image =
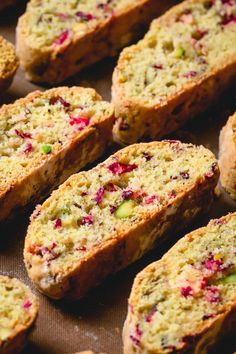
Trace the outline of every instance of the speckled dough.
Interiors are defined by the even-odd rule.
[[[215,220],[211,220],[207,226],[194,231],[188,234],[174,245],[160,260],[151,264],[136,276],[129,299],[128,315],[125,322],[123,334],[124,354],[207,354],[212,346],[225,335],[235,333],[236,315],[236,264],[235,260],[236,240],[236,212]]]
[[[32,215],[25,242],[24,255],[25,264],[29,275],[37,288],[47,296],[58,299],[64,297],[78,299],[85,295],[88,290],[96,285],[108,275],[119,270],[138,259],[172,231],[179,229],[192,221],[196,215],[207,210],[211,203],[219,173],[216,159],[210,151],[201,146],[196,146],[175,141],[164,141],[145,144],[138,144],[130,146],[117,152],[108,159],[87,172],[81,172],[72,176],[40,206],[37,207]]]
[[[1,36],[0,37],[0,93],[8,89],[8,88],[11,84],[19,64],[18,59],[16,55],[14,46],[9,42]]]
[[[138,44],[127,48],[122,52],[113,75],[112,100],[115,106],[115,112],[117,119],[113,130],[115,140],[124,144],[128,144],[143,140],[160,138],[172,132],[198,113],[204,111],[219,95],[225,89],[235,80],[236,74],[236,0],[223,1],[187,0],[174,7],[158,19],[154,20],[148,33]]]
[[[225,189],[230,195],[234,199],[236,199],[236,113],[231,116],[228,120],[226,124],[221,131],[220,135],[219,146],[219,164],[221,173],[220,176],[220,180],[222,185]]]
[[[28,5],[26,13],[20,19],[17,28],[17,51],[19,55],[21,67],[25,70],[27,78],[36,82],[59,83],[78,72],[85,67],[107,56],[111,56],[116,55],[118,49],[128,44],[135,38],[144,32],[144,28],[149,24],[152,19],[165,10],[177,0],[171,0],[167,1],[147,0],[91,0],[78,3],[74,0],[56,2],[55,0],[31,0]]]
[[[32,293],[30,289],[18,280],[13,278],[13,279],[0,275],[0,354],[18,354],[23,350],[27,337],[35,322],[38,314],[38,302],[36,298]]]
[[[62,87],[42,92],[36,91],[10,105],[4,105],[0,110],[0,222],[12,214],[13,210],[24,206],[29,203],[38,201],[50,193],[52,189],[66,180],[69,176],[95,160],[100,156],[111,141],[111,134],[114,117],[114,110],[111,104],[102,100],[95,90],[78,87]]]

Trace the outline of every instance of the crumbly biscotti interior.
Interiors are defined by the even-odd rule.
[[[235,58],[236,54],[235,38],[236,36],[236,0],[198,0],[189,0],[179,6],[178,9],[170,10],[168,13],[152,23],[150,31],[146,35],[138,44],[127,49],[121,54],[120,63],[117,70],[117,79],[119,84],[129,98],[148,105],[153,104],[159,104],[164,100],[180,91],[188,84],[201,78],[212,70],[223,65],[231,58]]]
[[[6,40],[1,36],[0,37],[0,79],[4,79],[8,77],[16,67],[18,61],[16,57],[14,46],[9,42]]]
[[[24,33],[27,38],[27,40],[33,48],[40,47],[54,48],[61,45],[74,36],[78,37],[82,37],[89,31],[94,29],[103,22],[115,17],[119,13],[130,7],[140,4],[140,0],[80,0],[63,0],[59,1],[51,0],[31,0],[27,8],[27,16],[25,19],[25,24]]]
[[[77,88],[78,87],[70,88],[63,87],[58,89],[53,89],[48,91],[35,93],[34,97],[22,99],[17,101],[13,104],[4,106],[0,111],[0,191],[4,191],[11,182],[29,174],[33,170],[45,161],[71,143],[73,139],[77,138],[85,129],[98,123],[112,114],[112,109],[110,104],[102,100],[93,89]]]
[[[27,329],[30,324],[35,317],[37,310],[37,302],[35,296],[31,294],[30,290],[17,280],[15,279],[11,279],[5,276],[0,276],[0,343],[7,340],[17,333],[20,330]]]
[[[53,272],[62,274],[72,267],[72,265],[95,252],[97,248],[107,241],[125,233],[130,229],[149,217],[154,213],[171,203],[183,193],[204,180],[213,177],[217,168],[216,160],[211,152],[203,147],[197,147],[191,144],[183,144],[177,141],[165,141],[146,144],[139,144],[130,146],[120,151],[98,166],[87,172],[82,172],[71,177],[41,206],[37,208],[31,218],[31,223],[27,235],[25,249],[26,261],[29,267],[33,264],[37,264],[39,260]]]
[[[133,327],[129,335],[134,347],[138,348],[143,346],[156,353],[172,353],[179,348],[188,340],[186,336],[197,333],[202,330],[203,326],[208,325],[224,312],[235,306],[236,295],[236,264],[235,260],[236,248],[236,213],[225,217],[211,221],[207,227],[194,231],[181,240],[159,261],[151,265],[138,275],[139,279],[131,294],[130,304],[131,318],[135,319],[133,323]]]

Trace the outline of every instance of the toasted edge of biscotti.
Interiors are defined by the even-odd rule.
[[[35,324],[38,314],[39,304],[37,299],[35,295],[31,292],[30,288],[17,279],[15,278],[10,278],[6,276],[0,275],[0,283],[3,278],[5,282],[8,281],[10,286],[23,288],[24,289],[28,299],[29,299],[29,303],[26,304],[26,306],[33,306],[34,311],[33,312],[29,323],[25,324],[18,324],[20,325],[17,329],[13,331],[10,337],[6,340],[0,343],[0,350],[1,354],[17,354],[21,352],[26,344],[27,338],[30,332],[33,328]],[[0,305],[4,308],[4,303]]]
[[[79,36],[74,35],[72,38],[56,48],[34,48],[28,43],[27,36],[25,32],[25,23],[28,12],[20,17],[17,27],[17,39],[16,44],[21,66],[25,72],[27,79],[36,82],[45,82],[51,84],[59,83],[88,66],[98,61],[107,56],[112,56],[116,55],[118,50],[128,44],[134,39],[140,37],[144,30],[149,24],[151,20],[170,7],[170,5],[176,3],[176,0],[168,0],[168,2],[160,2],[157,7],[156,0],[140,0],[139,4],[133,6],[129,6],[119,11],[116,15],[98,23],[94,29],[87,30],[83,35]]]
[[[56,299],[65,298],[75,300],[81,298],[92,288],[100,283],[106,276],[123,268],[135,261],[154,246],[157,242],[161,242],[171,231],[176,231],[184,227],[200,213],[204,213],[208,211],[214,196],[214,190],[218,181],[219,173],[218,167],[214,155],[210,151],[206,149],[211,157],[214,165],[214,169],[208,177],[207,172],[201,177],[201,181],[196,181],[187,189],[185,193],[180,193],[178,197],[171,203],[162,208],[158,208],[151,214],[147,212],[143,217],[143,221],[134,227],[130,227],[126,232],[101,244],[92,251],[90,256],[76,262],[61,273],[57,272],[57,276],[51,275],[50,271],[44,272],[43,261],[37,260],[33,266],[30,260],[32,256],[29,251],[30,244],[32,244],[34,213],[32,216],[25,241],[24,254],[25,265],[28,272],[29,276],[38,290],[49,297]],[[124,148],[111,156],[118,158],[125,156],[125,152],[138,144]],[[139,145],[156,145],[171,144],[171,141],[164,141],[160,142],[155,142]],[[76,176],[76,174],[59,187],[62,191],[67,185],[70,186],[70,179]],[[55,190],[49,199],[45,203],[57,196]],[[105,164],[110,158],[101,164]],[[143,239],[145,233],[145,244]],[[182,222],[178,222],[181,218]]]
[[[185,341],[176,352],[176,348],[167,348],[166,350],[155,352],[151,351],[147,348],[142,347],[139,352],[145,354],[169,354],[178,352],[182,354],[186,353],[197,354],[207,354],[210,348],[214,347],[219,342],[229,334],[231,335],[235,325],[236,301],[232,307],[226,307],[224,312],[220,312],[216,318],[213,317],[211,322],[202,326],[202,328],[196,328],[196,332],[185,336]],[[204,227],[195,230],[186,235],[182,238],[158,260],[150,264],[139,273],[136,276],[134,280],[128,302],[129,303],[127,316],[124,323],[123,330],[123,334],[124,354],[133,354],[138,353],[134,347],[134,341],[131,340],[130,332],[133,328],[132,318],[134,311],[135,302],[137,302],[138,298],[136,293],[136,289],[140,288],[140,281],[145,278],[146,273],[153,274],[155,268],[159,265],[161,265],[162,260],[167,259],[167,257],[172,255],[176,248],[189,239],[191,241],[196,238],[203,237],[204,231],[211,225],[220,225],[232,217],[236,218],[236,213],[231,213],[218,219],[213,219]]]
[[[182,89],[178,92],[170,95],[157,104],[146,103],[142,103],[142,100],[129,97],[123,88],[119,83],[119,70],[123,68],[126,58],[129,58],[130,53],[137,45],[133,45],[124,49],[121,53],[116,67],[113,73],[112,86],[112,102],[114,102],[116,119],[113,129],[113,139],[123,146],[137,142],[154,140],[159,139],[175,131],[189,120],[205,110],[216,101],[223,91],[229,87],[235,81],[236,63],[235,56],[230,57],[219,65],[208,71],[203,75],[192,80],[186,83]],[[173,7],[158,19],[153,20],[149,30],[152,31],[156,24],[162,23],[178,13],[181,9],[185,9],[187,2],[191,3],[198,2],[198,0],[186,0],[181,3]],[[145,40],[145,36],[139,43]]]
[[[20,211],[21,207],[30,204],[34,204],[42,199],[49,194],[56,187],[65,181],[68,177],[82,168],[86,165],[93,162],[102,155],[106,148],[112,142],[112,127],[114,119],[114,110],[111,103],[109,114],[95,124],[87,126],[76,138],[76,136],[56,154],[52,154],[48,155],[48,159],[41,164],[30,174],[25,175],[24,177],[9,184],[8,188],[1,192],[0,197],[0,222],[4,221],[14,215],[14,211],[16,212]],[[79,90],[83,93],[83,90],[95,93],[98,99],[102,101],[102,97],[96,93],[94,89],[79,87],[62,87],[51,89],[47,91],[50,94],[55,92],[61,94],[64,89]],[[33,100],[41,95],[41,91],[36,91],[16,101],[12,105],[22,105]],[[0,114],[7,110],[8,105],[1,106]],[[53,183],[49,184],[49,177],[54,179]],[[47,174],[49,170],[51,173]]]
[[[11,43],[1,36],[0,37],[0,43],[5,50],[5,52],[1,53],[0,54],[0,55],[4,57],[5,63],[5,67],[3,72],[0,72],[0,94],[4,91],[8,89],[12,82],[19,65],[19,62],[15,52],[15,48],[14,47]]]
[[[236,134],[234,126],[233,128],[233,123],[236,122],[236,112],[228,120],[226,124],[222,129],[220,133],[219,144],[219,156],[220,178],[221,184],[233,199],[236,199]]]

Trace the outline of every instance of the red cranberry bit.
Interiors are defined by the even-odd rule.
[[[164,68],[162,64],[154,64],[153,67],[154,69],[159,70],[163,70]]]
[[[146,161],[150,161],[153,157],[153,155],[148,154],[150,153],[144,152],[142,154]]]
[[[70,120],[69,123],[71,126],[76,125],[76,127],[77,127],[79,131],[83,130],[85,127],[89,125],[90,120],[91,119],[87,117],[83,117],[77,116],[79,117],[70,116]]]
[[[33,213],[32,217],[34,220],[38,218],[40,216],[41,212],[40,210],[35,210]]]
[[[113,175],[120,175],[125,173],[130,172],[138,168],[139,167],[135,164],[125,164],[117,162],[115,162],[113,163],[107,167],[110,172],[112,172]]]
[[[169,194],[170,199],[171,198],[175,198],[177,195],[176,191],[174,190],[172,190]]]
[[[25,154],[28,154],[33,151],[33,145],[31,143],[27,143],[23,151]]]
[[[62,222],[60,218],[57,218],[54,223],[54,229],[60,229],[62,226]]]
[[[115,206],[111,205],[110,206],[110,213],[113,214],[114,214],[117,208]]]
[[[79,251],[86,251],[87,250],[86,246],[79,246],[81,247],[77,247],[76,250]]]
[[[26,300],[23,304],[23,308],[25,309],[29,309],[32,305],[32,302],[30,300]]]
[[[215,316],[215,314],[208,314],[204,315],[202,319],[205,320],[212,318],[216,317]]]
[[[218,288],[214,286],[210,286],[206,287],[206,289],[205,296],[207,301],[211,303],[219,303],[220,301],[220,293]]]
[[[213,254],[211,253],[209,253],[208,257],[205,261],[204,263],[203,263],[206,268],[207,269],[213,272],[216,272],[222,270],[223,259],[215,260]]]
[[[32,134],[28,133],[20,132],[19,130],[15,129],[15,131],[16,135],[24,139],[28,138],[31,139],[32,139]]]
[[[196,31],[195,30],[193,34],[192,32],[192,37],[196,40],[198,41],[202,39],[208,32],[209,31],[205,31],[198,29]]]
[[[81,224],[84,225],[88,226],[93,224],[94,220],[93,216],[90,214],[82,218]]]
[[[188,172],[184,171],[185,172],[181,172],[179,173],[182,178],[185,179],[189,179],[189,177],[190,177]]]
[[[230,6],[230,7],[235,5],[235,0],[221,0],[222,4]]]
[[[197,72],[195,71],[188,71],[190,72],[185,72],[187,73],[183,74],[183,77],[188,78],[192,78],[197,76]]]
[[[214,225],[222,225],[226,223],[226,219],[223,217],[224,218],[215,219],[213,222]]]
[[[122,197],[124,200],[131,199],[134,197],[134,192],[131,190],[127,190],[122,192]]]
[[[153,316],[156,312],[157,310],[156,306],[154,306],[146,317],[146,322],[150,323],[152,321],[153,317]]]
[[[225,26],[231,23],[236,23],[236,16],[232,14],[230,15],[226,15],[224,16],[222,21],[222,25]]]
[[[68,39],[69,35],[69,30],[66,30],[62,32],[59,36],[54,42],[55,45],[61,45]]]
[[[80,18],[81,20],[86,21],[90,21],[97,18],[96,17],[96,16],[93,15],[89,13],[85,13],[81,11],[77,11],[79,12],[76,12],[76,16]]]
[[[102,202],[105,192],[105,188],[104,187],[100,187],[96,194],[95,199],[96,203],[99,204]]]
[[[191,286],[186,286],[188,287],[182,287],[181,290],[181,295],[185,297],[186,298],[190,296],[193,296],[193,290]]]
[[[149,204],[147,205],[152,204],[153,204],[155,200],[159,201],[160,199],[157,195],[153,194],[155,195],[152,195],[149,197],[145,199],[145,204]]]
[[[81,195],[82,197],[87,196],[87,193],[86,192],[82,192]]]
[[[210,171],[205,174],[205,176],[208,180],[208,178],[212,178],[214,176],[214,172],[216,171],[217,164],[216,163],[212,163],[211,166]]]

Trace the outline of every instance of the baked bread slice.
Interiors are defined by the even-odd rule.
[[[0,111],[0,221],[6,219],[14,209],[21,208],[27,204],[38,200],[49,193],[53,188],[66,180],[69,176],[95,160],[103,153],[111,139],[114,112],[113,107],[110,103],[102,101],[100,96],[92,89],[77,87],[61,87],[42,92],[38,91],[34,92],[12,104],[3,106]]]
[[[106,276],[122,268],[135,261],[154,246],[157,240],[161,239],[171,231],[187,225],[199,213],[206,210],[211,203],[219,172],[216,160],[213,154],[203,147],[189,144],[183,144],[177,141],[164,141],[144,144],[136,144],[119,151],[93,169],[72,176],[40,206],[33,213],[26,237],[24,253],[25,264],[29,275],[39,290],[50,297],[57,299],[64,297],[77,299],[81,297],[92,287],[96,285]]]
[[[234,199],[236,199],[236,113],[234,113],[228,120],[226,124],[221,131],[220,135],[219,146],[219,164],[221,173],[220,176],[220,180],[222,185],[225,189],[230,195]]]
[[[115,111],[117,118],[114,128],[114,138],[125,145],[145,139],[159,138],[174,131],[192,117],[207,108],[230,83],[236,78],[236,48],[235,44],[236,32],[236,0],[224,1],[188,0],[174,7],[161,17],[153,22],[149,31],[144,38],[138,44],[125,49],[121,55],[113,76],[112,99],[115,106]]]
[[[73,0],[64,1],[59,4],[57,0],[31,0],[28,5],[26,13],[20,19],[17,28],[17,49],[20,59],[21,66],[25,71],[28,79],[38,82],[46,82],[52,84],[59,83],[78,72],[87,66],[107,56],[111,56],[116,54],[118,49],[122,48],[140,35],[152,19],[164,11],[173,4],[176,0],[161,1],[153,0],[89,0],[80,2]]]
[[[7,277],[7,276],[0,275],[0,354],[17,354],[21,352],[25,344],[27,337],[35,322],[38,312],[38,301],[27,286],[26,286],[17,279]]]
[[[14,46],[9,42],[1,36],[0,37],[0,94],[8,88],[12,82],[14,76],[19,65],[17,56],[16,55]]]
[[[129,307],[123,333],[124,349],[124,354],[132,354],[136,353],[155,354],[179,353],[204,354],[208,353],[208,349],[219,339],[221,334],[226,333],[235,327],[236,301],[236,262],[235,258],[236,242],[236,213],[211,221],[207,226],[191,232],[179,241],[158,261],[153,263],[140,272],[135,279],[129,300]]]

